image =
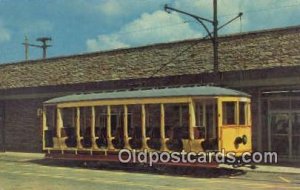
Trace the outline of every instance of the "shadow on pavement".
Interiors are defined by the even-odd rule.
[[[88,169],[93,170],[102,170],[119,171],[140,173],[155,174],[165,175],[180,176],[194,177],[209,178],[225,177],[234,176],[238,176],[246,174],[246,172],[242,170],[225,168],[209,168],[189,167],[167,166],[162,164],[158,165],[151,166],[143,164],[129,164],[102,162],[86,162],[80,161],[60,160],[40,159],[35,160],[31,160],[27,162],[47,166],[59,167]]]

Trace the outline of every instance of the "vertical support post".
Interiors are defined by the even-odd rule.
[[[168,151],[168,149],[166,145],[165,129],[165,109],[164,104],[160,104],[160,128],[161,144],[161,149],[159,150],[164,151]]]
[[[247,104],[247,116],[248,120],[247,121],[247,125],[251,126],[252,128],[252,116],[251,109],[252,111],[251,107],[251,103],[250,100]],[[260,119],[260,128],[262,126],[261,124],[262,120],[261,122],[261,116]],[[258,130],[260,131],[260,134],[261,132],[261,130],[263,129]],[[260,109],[260,114],[261,112],[261,107]],[[261,138],[261,134],[259,135]],[[260,142],[261,144],[261,139]]]
[[[247,126],[250,126],[251,132],[251,136],[253,136],[253,131],[252,120],[251,105],[251,101],[250,98],[246,105],[247,109],[246,107],[247,111]],[[259,131],[257,132],[261,134],[258,136],[260,140],[257,141],[260,142],[259,147],[259,151],[262,151],[262,145],[261,141],[262,143],[261,139],[262,141],[261,135],[262,135],[261,131],[257,130]],[[262,127],[260,126],[262,125],[258,126],[258,127]],[[261,106],[260,104],[259,106]],[[261,117],[260,115],[259,117]]]
[[[42,140],[43,144],[43,151],[46,147],[45,140],[46,142],[45,135],[45,130],[46,130],[48,129],[47,124],[46,109],[47,109],[44,105],[42,113],[42,128],[43,142]]]
[[[95,112],[95,106],[92,106],[91,109],[91,134],[92,148],[94,149],[98,149],[96,142],[95,126],[96,125]]]
[[[124,135],[123,133],[124,139],[124,148],[129,149],[131,149],[129,142],[128,131],[128,109],[127,105],[124,105],[124,112],[123,119],[124,127],[123,131]]]
[[[78,106],[76,109],[76,134],[77,148],[83,148],[81,142],[82,136],[81,138],[80,129],[80,109]]]
[[[161,138],[164,139],[165,139],[165,111],[164,104],[160,104],[160,130]]]
[[[222,138],[221,132],[223,123],[223,117],[226,117],[223,112],[223,102],[221,98],[218,98],[217,101],[217,107],[218,123],[218,147],[219,149],[217,150],[221,151],[223,147],[222,140],[223,136]]]
[[[62,108],[57,108],[57,132],[56,130],[57,136],[57,141],[59,148],[61,148],[63,152],[64,147],[65,148],[66,148],[65,141],[64,143],[65,138],[62,138],[61,130],[63,127],[62,110],[61,112]]]
[[[142,104],[141,107],[141,122],[142,126],[141,130],[142,134],[142,149],[146,149],[148,148],[147,144],[146,129],[146,111],[145,104]]]
[[[191,101],[189,103],[189,138],[190,140],[194,140],[194,127],[196,126],[195,111],[195,104],[191,98]]]
[[[57,108],[57,120],[56,135],[59,140],[61,137],[61,130],[63,126],[63,122],[61,112],[61,108]]]
[[[112,143],[111,128],[111,107],[109,104],[107,107],[107,147],[109,150],[113,150],[114,148],[113,144]]]

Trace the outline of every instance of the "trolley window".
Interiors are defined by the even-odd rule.
[[[223,102],[222,106],[223,114],[223,125],[235,125],[237,124],[236,111],[236,103],[238,102]]]
[[[239,124],[242,125],[246,125],[247,111],[247,106],[246,102],[239,102]]]

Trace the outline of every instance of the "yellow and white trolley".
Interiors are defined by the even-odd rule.
[[[109,160],[116,161],[118,152],[122,149],[140,151],[145,150],[161,152],[165,151],[170,152],[205,152],[212,151],[235,152],[237,157],[246,152],[252,152],[251,137],[251,121],[250,98],[248,94],[235,90],[211,86],[194,86],[190,87],[182,87],[116,91],[95,93],[86,93],[63,96],[46,101],[43,106],[43,148],[48,158],[92,160]]]

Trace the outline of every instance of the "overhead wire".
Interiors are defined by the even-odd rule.
[[[158,30],[162,28],[170,27],[178,25],[183,25],[189,23],[197,23],[197,21],[195,20],[184,20],[183,22],[173,23],[168,25],[160,26],[156,26],[152,27],[142,28],[138,30],[134,30],[123,32],[117,32],[114,34],[126,34],[139,32],[146,31],[154,30]],[[282,6],[268,8],[255,10],[247,10],[243,11],[240,9],[244,14],[247,13],[253,13],[267,11],[276,9],[287,8],[294,8],[296,6],[300,6],[300,3],[296,3],[298,4],[294,4]],[[226,14],[224,15],[219,15],[219,18],[222,18],[235,15],[237,14]]]
[[[244,10],[240,10],[244,13],[250,13],[250,14],[254,13],[267,11],[279,9],[294,8],[297,6],[300,6],[300,3],[295,3],[297,4],[292,4],[288,5],[272,7],[268,8],[260,9],[253,10],[255,9],[246,10],[242,11]],[[224,15],[219,15],[219,17],[226,17],[231,16],[236,14],[222,14]]]
[[[158,69],[153,72],[154,73],[150,75],[150,78],[152,78],[161,71],[167,66],[179,57],[184,53],[186,52],[195,46],[202,41],[200,40],[199,40],[189,46],[177,54],[164,64]],[[250,10],[243,11],[243,13],[256,12],[271,10],[275,8],[277,9],[284,8],[289,8],[293,7],[297,5],[299,6],[300,4],[299,2],[299,4],[287,5],[288,6],[275,7],[268,9]],[[240,16],[240,32],[242,32],[242,19]],[[229,16],[234,14],[229,14],[231,15],[222,15],[218,17],[224,17]],[[197,22],[194,20],[189,20],[185,22]],[[204,39],[208,37],[207,35]],[[241,6],[240,9],[241,11]],[[244,64],[243,66],[245,66]]]

